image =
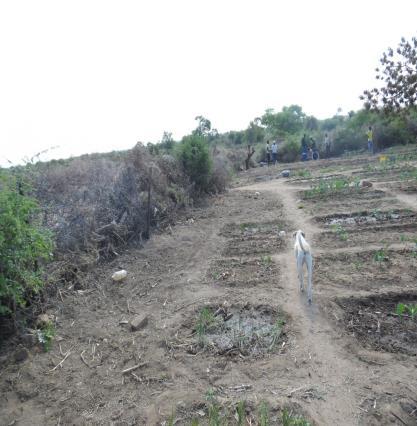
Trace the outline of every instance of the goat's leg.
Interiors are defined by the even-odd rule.
[[[306,261],[308,273],[308,301],[310,305],[312,302],[312,280],[313,266],[312,257],[310,253],[307,253],[306,256]]]
[[[303,270],[304,256],[299,254],[297,258],[297,267],[299,282],[299,287],[301,292],[305,291],[304,290],[304,286],[303,281],[304,281]]]

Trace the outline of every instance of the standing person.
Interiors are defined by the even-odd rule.
[[[367,137],[368,151],[371,156],[374,152],[373,145],[373,133],[372,126],[369,126],[367,133],[366,132]]]
[[[277,157],[278,147],[276,143],[276,141],[274,141],[271,147],[272,157],[272,162],[275,166],[277,162]]]
[[[330,158],[330,141],[329,137],[327,133],[325,133],[324,142],[325,150],[327,159]]]
[[[308,148],[307,138],[306,134],[304,134],[302,140],[301,139],[302,150],[303,154],[305,152],[307,152]]]
[[[269,166],[271,159],[271,148],[269,143],[269,139],[266,144],[266,157],[267,165]]]

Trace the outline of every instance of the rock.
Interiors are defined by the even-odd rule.
[[[371,187],[374,185],[371,182],[364,180],[362,181],[361,182],[361,187]]]
[[[278,235],[279,235],[280,238],[284,238],[286,236],[286,232],[284,231],[279,231]]]
[[[15,362],[19,363],[25,361],[29,356],[30,355],[28,350],[24,347],[23,346],[19,346],[15,351],[14,354],[14,358]]]
[[[36,331],[35,330],[31,330],[27,333],[22,335],[21,338],[23,345],[27,347],[31,347],[37,344],[38,340],[36,335]]]
[[[132,331],[136,331],[141,329],[145,327],[148,323],[148,316],[144,314],[142,314],[134,317],[130,322],[131,329]]]
[[[284,177],[290,177],[290,170],[286,169],[287,170],[283,170],[281,173],[281,176]]]
[[[120,270],[113,273],[112,278],[113,281],[120,281],[126,278],[127,274],[127,271],[125,270]]]
[[[39,328],[43,328],[48,326],[51,322],[51,318],[46,314],[42,314],[38,316],[35,323],[38,329]]]

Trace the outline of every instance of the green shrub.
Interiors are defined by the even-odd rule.
[[[200,191],[205,191],[207,188],[211,174],[212,168],[212,160],[210,156],[208,146],[204,137],[196,135],[191,135],[183,138],[182,142],[178,145],[177,152],[178,157],[182,164],[184,171],[195,185],[196,189]]]
[[[288,139],[284,143],[284,144],[280,146],[278,154],[279,160],[283,162],[293,162],[299,159],[301,155],[301,147],[300,143],[295,136],[288,136]]]
[[[0,177],[0,315],[9,314],[15,311],[17,307],[25,305],[26,300],[43,286],[42,273],[40,262],[49,258],[52,247],[52,240],[50,234],[37,225],[35,219],[38,208],[36,200],[23,194],[22,186],[17,184],[16,180],[2,173]]]

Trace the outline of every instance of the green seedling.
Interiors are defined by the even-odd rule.
[[[407,309],[410,315],[412,320],[414,319],[414,318],[417,314],[417,304],[413,305],[406,305],[406,309]]]
[[[383,248],[381,249],[376,251],[374,255],[374,260],[377,262],[381,263],[389,259],[388,258],[388,257],[385,249]]]
[[[42,327],[42,328],[37,330],[37,335],[38,341],[42,344],[45,351],[46,352],[48,352],[51,347],[53,340],[55,336],[55,330],[54,326],[52,322],[49,322]]]
[[[296,416],[291,414],[285,407],[282,413],[282,422],[283,426],[310,426],[310,423],[301,416]]]
[[[398,303],[396,307],[396,309],[395,313],[401,317],[405,312],[406,308],[406,305],[402,303]]]
[[[269,426],[270,424],[269,413],[269,409],[265,401],[262,401],[259,407],[259,425],[262,426]]]
[[[343,227],[339,224],[332,225],[332,227],[333,230],[337,235],[341,241],[347,241],[348,237],[348,234]]]
[[[213,313],[208,307],[204,307],[200,312],[195,329],[199,339],[199,343],[204,346],[205,342],[205,337],[207,332],[216,322],[216,318]]]
[[[244,425],[246,420],[245,411],[245,402],[243,401],[239,401],[236,408],[236,411],[238,426],[242,426]]]
[[[192,426],[199,426],[199,424],[198,419],[194,418],[193,420],[192,418],[191,425]]]

